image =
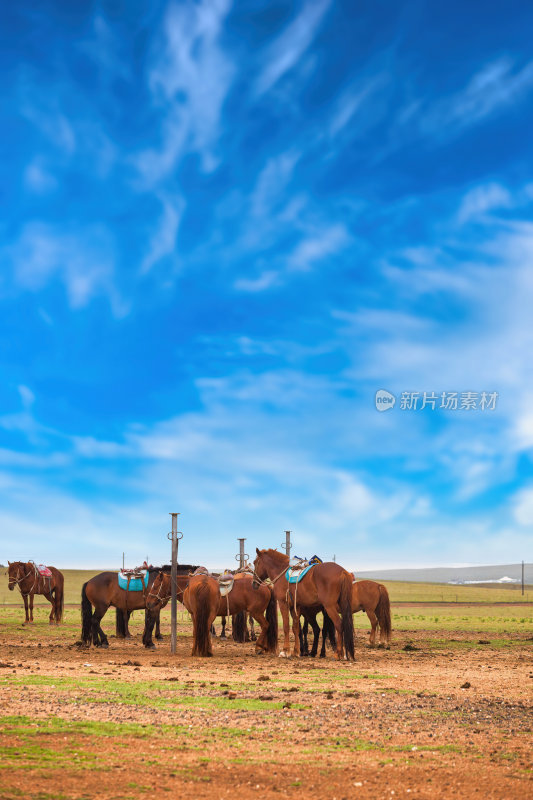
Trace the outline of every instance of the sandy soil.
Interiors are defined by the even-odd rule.
[[[532,642],[523,638],[470,633],[396,632],[390,651],[368,649],[360,635],[355,663],[336,663],[333,658],[290,660],[253,655],[253,645],[216,641],[214,659],[191,659],[189,636],[180,635],[177,656],[170,656],[168,638],[155,652],[142,649],[138,636],[124,643],[111,638],[109,650],[79,650],[59,628],[49,631],[43,645],[21,627],[5,636],[0,633],[0,797],[11,800],[22,797],[36,800],[105,798],[164,797],[226,798],[237,790],[245,796],[331,798],[524,798],[532,795],[530,764],[532,717],[530,700],[533,683]]]

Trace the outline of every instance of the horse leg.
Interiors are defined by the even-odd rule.
[[[145,626],[142,641],[144,646],[148,649],[155,649],[155,645],[152,639],[152,633],[154,626],[159,616],[157,611],[153,616],[147,608],[145,611]]]
[[[260,627],[260,631],[259,636],[256,640],[255,647],[256,654],[261,653],[267,650],[267,637],[268,623],[263,612],[258,611],[256,612],[250,612],[250,618],[256,620]]]
[[[300,614],[299,610],[295,611],[293,606],[291,604],[290,611],[292,619],[292,626],[293,630],[294,642],[293,653],[294,657],[301,658],[300,647]]]
[[[320,654],[320,658],[325,658],[326,656],[326,640],[327,636],[326,629],[326,625],[323,621],[322,636],[322,644]]]
[[[220,636],[220,639],[226,639],[226,617],[222,616],[221,620],[222,624],[222,628]]]
[[[254,619],[252,614],[250,613],[248,617],[250,628],[250,641],[256,642],[257,638],[255,633],[254,624]]]
[[[336,631],[337,637],[336,660],[343,660],[343,644],[342,623],[341,618],[337,610],[336,605],[325,606],[326,612],[333,623]]]
[[[376,643],[376,636],[378,624],[378,620],[375,613],[368,608],[366,611],[368,617],[371,624],[371,630],[369,642],[369,647],[374,647]]]
[[[313,643],[310,655],[312,658],[316,657],[319,642],[320,638],[320,627],[317,621],[316,616],[313,619],[312,615],[309,621],[313,631]]]
[[[43,593],[45,597],[51,604],[51,609],[49,619],[49,623],[50,625],[54,624],[54,617],[55,613],[54,608],[54,599],[51,592],[43,592]]]
[[[34,622],[33,613],[34,599],[34,595],[33,591],[30,595],[29,603],[30,607],[29,609],[30,611],[30,622],[32,623]]]
[[[156,640],[163,640],[163,635],[161,634],[160,627],[160,611],[157,612],[155,627],[156,628],[155,632],[155,636]]]
[[[284,600],[279,600],[279,607],[283,622],[284,640],[283,647],[278,656],[280,657],[290,658],[290,645],[289,622],[289,610],[287,602]]]
[[[300,626],[299,634],[300,646],[300,652],[302,656],[309,656],[308,639],[308,631],[309,625],[307,617],[304,614],[304,622],[303,626]]]
[[[28,600],[28,595],[23,595],[24,604],[25,610],[25,622],[24,624],[30,623],[28,607],[29,609]]]
[[[101,603],[95,607],[91,622],[92,634],[92,639],[94,646],[99,647],[107,648],[109,645],[107,638],[100,624],[101,620],[109,607]]]

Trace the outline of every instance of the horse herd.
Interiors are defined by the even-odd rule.
[[[353,613],[364,609],[371,623],[370,645],[375,646],[378,626],[380,634],[380,646],[389,647],[391,631],[390,600],[385,586],[372,581],[355,581],[352,573],[333,562],[316,563],[294,583],[288,580],[289,557],[274,549],[257,549],[253,569],[240,570],[231,576],[231,585],[221,592],[221,581],[202,567],[178,564],[177,579],[178,599],[191,614],[193,625],[193,655],[209,656],[213,655],[211,638],[215,617],[233,616],[233,638],[245,641],[246,615],[261,628],[255,643],[256,653],[278,653],[278,606],[283,621],[283,639],[279,657],[290,657],[290,620],[293,633],[293,656],[317,654],[320,632],[317,616],[323,614],[321,657],[325,655],[326,637],[330,641],[337,659],[354,659],[354,640]],[[108,640],[101,626],[101,619],[112,605],[116,610],[116,636],[121,639],[129,636],[128,625],[130,614],[135,610],[145,609],[144,646],[154,648],[152,634],[155,626],[155,637],[160,640],[160,611],[171,598],[171,567],[167,565],[162,567],[148,567],[142,590],[128,590],[120,587],[117,572],[102,572],[83,584],[81,596],[82,631],[80,646],[108,647]],[[60,623],[63,611],[64,581],[62,573],[54,567],[40,569],[32,562],[8,562],[9,589],[19,588],[24,599],[27,624],[33,622],[33,596],[42,593],[52,604],[50,623]],[[314,640],[310,653],[307,642],[308,625],[313,629]]]

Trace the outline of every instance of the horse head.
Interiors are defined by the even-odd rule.
[[[23,569],[24,565],[23,562],[8,562],[8,590],[13,591],[16,585],[18,585],[23,578]]]
[[[146,605],[146,609],[150,611],[156,610],[162,606],[164,602],[168,600],[170,596],[170,592],[171,578],[170,573],[164,570],[160,570],[151,585],[147,596]]]

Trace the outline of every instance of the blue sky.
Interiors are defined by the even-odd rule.
[[[0,264],[0,561],[29,558],[65,566],[119,566],[125,549],[128,562],[168,560],[169,511],[181,511],[181,559],[219,566],[232,564],[238,536],[247,536],[247,550],[281,544],[284,528],[292,528],[296,553],[336,558],[352,568],[530,561],[533,508],[533,300],[532,51],[533,6],[524,2],[466,3],[242,2],[22,2],[2,8],[0,50],[2,93]],[[478,392],[476,409],[420,408],[423,393]],[[382,388],[398,397],[394,408],[378,414],[374,394]],[[401,392],[420,392],[417,409],[401,408]],[[495,408],[480,408],[481,392],[497,392]]]

